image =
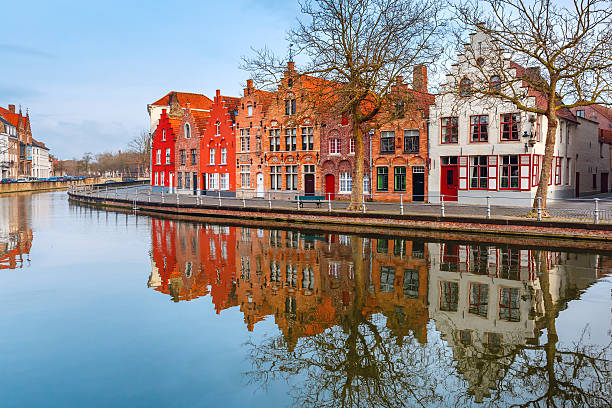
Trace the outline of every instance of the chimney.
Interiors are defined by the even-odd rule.
[[[220,91],[218,88],[216,91],[216,96],[217,98],[221,96]]]
[[[183,112],[180,106],[176,92],[171,92],[169,96],[169,102],[170,108],[168,116],[171,117],[176,118],[180,118],[183,116]]]
[[[423,65],[417,65],[413,71],[413,90],[420,92],[426,93],[428,92],[427,81],[427,68]]]
[[[11,113],[15,113],[15,105],[8,105],[8,108]]]
[[[287,66],[288,70],[290,73],[295,71],[295,65],[294,61],[288,61]]]
[[[248,89],[252,89],[253,87],[253,81],[252,79],[248,79],[247,82],[247,87]]]

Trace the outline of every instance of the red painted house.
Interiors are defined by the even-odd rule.
[[[200,147],[200,142],[208,123],[209,112],[194,110],[187,103],[177,134],[175,147],[176,153],[175,159],[176,165],[176,174],[175,183],[178,193],[197,195],[202,189],[201,180],[199,176],[199,169],[200,163],[203,158]]]
[[[170,114],[163,108],[158,125],[152,137],[151,162],[152,171],[151,174],[151,184],[153,187],[153,191],[162,192],[172,192],[176,186],[175,181],[176,166],[175,159],[175,153],[176,140],[180,126],[182,117],[182,109],[177,104],[171,105]]]
[[[236,150],[235,146],[236,140],[236,129],[235,120],[240,99],[221,95],[219,90],[217,90],[210,112],[208,123],[200,141],[200,160],[199,165],[203,194],[208,194],[234,197],[236,193]]]

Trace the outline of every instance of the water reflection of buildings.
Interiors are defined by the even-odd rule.
[[[363,318],[378,313],[386,316],[386,326],[399,343],[410,333],[422,344],[427,342],[427,324],[430,318],[453,351],[457,366],[475,400],[480,402],[489,395],[518,347],[537,343],[544,325],[545,305],[536,251],[509,246],[465,245],[450,243],[429,243],[400,239],[360,238],[344,235],[315,235],[304,232],[210,225],[206,226],[154,219],[152,231],[152,271],[148,285],[172,297],[173,301],[188,300],[210,294],[217,312],[238,305],[249,331],[261,320],[273,316],[290,349],[294,348],[300,338],[317,335],[354,317],[355,307]],[[603,260],[598,255],[545,252],[547,276],[546,286],[552,297],[554,317],[597,278]],[[361,274],[356,267],[356,260],[363,266]]]
[[[29,262],[29,254],[31,249],[33,236],[31,227],[30,226],[31,196],[27,195],[15,195],[13,196],[8,196],[0,200],[0,269],[14,269],[23,267],[24,261]]]

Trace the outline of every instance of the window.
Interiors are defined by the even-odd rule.
[[[383,293],[394,293],[395,267],[386,266],[382,266],[380,272],[381,279],[380,286],[380,291]]]
[[[458,143],[458,117],[448,117],[446,118],[442,118],[441,121],[442,143]]]
[[[160,182],[161,180],[161,185],[164,186],[165,184],[165,172],[161,172],[160,175],[161,179]]]
[[[208,174],[209,178],[208,182],[209,182],[208,188],[211,190],[218,190],[219,188],[219,173],[210,173]]]
[[[583,110],[577,110],[576,112],[576,116],[579,117],[584,118],[585,116],[585,111]]]
[[[216,136],[220,135],[220,123],[218,120],[215,124],[216,132],[215,134]]]
[[[162,129],[162,141],[165,141],[166,139],[166,129]]]
[[[501,157],[501,172],[500,189],[519,189],[519,155],[506,155]]]
[[[159,185],[159,174],[160,173],[156,172],[154,173],[155,177],[154,185],[157,185],[155,186]]]
[[[405,296],[412,299],[417,299],[419,294],[419,274],[417,270],[411,269],[404,269],[403,291]]]
[[[247,116],[249,117],[253,115],[253,107],[252,105],[248,105],[247,108]]]
[[[458,308],[458,292],[459,290],[457,282],[442,281],[440,284],[441,293],[440,296],[440,311],[449,311],[456,312]]]
[[[351,137],[349,140],[349,154],[355,154],[355,140]]]
[[[514,141],[519,140],[520,124],[520,113],[513,113],[511,114],[505,114],[501,115],[501,141]]]
[[[190,180],[189,173],[185,172],[187,173],[184,173],[184,181],[185,189],[190,189]]]
[[[302,130],[302,150],[314,150],[314,146],[313,127],[302,127],[301,132]]]
[[[295,115],[296,113],[296,99],[292,98],[293,99],[286,99],[285,102],[285,115]]]
[[[291,166],[286,166],[286,190],[297,190],[298,188],[298,177],[297,170],[298,166],[297,165],[293,165]]]
[[[365,194],[369,194],[370,188],[370,180],[369,175],[365,174],[364,173],[363,184],[363,193]]]
[[[380,153],[395,153],[395,136],[394,131],[381,131],[380,144]]]
[[[402,166],[399,166],[394,168],[394,191],[405,191],[406,189],[406,167]]]
[[[184,149],[181,149],[180,152],[180,165],[183,166],[186,164],[186,153]]]
[[[460,92],[460,96],[465,97],[470,95],[471,93],[471,80],[467,78],[463,78],[460,82],[460,87],[459,85]]]
[[[209,163],[210,165],[214,165],[215,163],[215,159],[216,153],[214,148],[211,148],[209,152]]]
[[[226,147],[222,147],[221,149],[220,164],[222,165],[226,165],[227,163],[227,149]]]
[[[488,142],[488,115],[479,115],[477,116],[471,116],[470,121],[470,142]]]
[[[567,157],[566,162],[566,183],[564,184],[569,185],[570,183],[571,178],[570,171],[570,163],[571,159]]]
[[[387,191],[388,189],[388,167],[377,167],[377,191]]]
[[[240,138],[241,152],[249,152],[250,150],[250,129],[241,129],[240,132],[241,136]]]
[[[340,180],[339,193],[344,194],[342,193],[347,194],[352,192],[352,174],[348,172],[342,172],[338,175],[340,176]]]
[[[472,343],[472,336],[471,331],[467,330],[460,330],[459,333],[459,341],[464,345],[471,345]]]
[[[499,315],[499,319],[512,322],[520,322],[519,294],[519,288],[501,288],[500,293]]]
[[[554,170],[555,174],[555,185],[560,185],[561,183],[561,172],[562,164],[561,162],[562,158],[560,157],[556,157],[554,162],[555,168]]]
[[[315,165],[304,165],[303,169],[304,173],[309,174],[311,174],[315,173]]]
[[[488,189],[488,156],[471,156],[470,159],[471,172],[470,173],[470,189]]]
[[[182,174],[184,173],[178,172],[177,175],[177,188],[180,189],[182,188]]]
[[[340,142],[339,138],[330,138],[329,143],[329,154],[339,154],[340,152]]]
[[[220,190],[228,190],[229,188],[229,174],[227,173],[221,173],[220,176],[220,184],[219,186]]]
[[[388,253],[388,240],[384,239],[377,239],[377,245],[376,243],[377,253],[385,254]]]
[[[157,165],[161,165],[161,149],[158,149],[156,153],[156,163]]]
[[[498,75],[494,75],[490,78],[489,87],[489,91],[491,92],[495,92],[500,90],[501,88],[501,79]]]
[[[192,149],[190,150],[191,160],[191,164],[193,165],[197,165],[197,153],[196,149]]]
[[[172,149],[168,148],[166,150],[166,159],[165,164],[170,164],[171,162],[171,150]]]
[[[297,150],[296,145],[296,128],[286,128],[285,131],[285,150],[289,151],[293,151]]]
[[[282,166],[271,166],[270,181],[271,189],[274,190],[281,190],[282,186],[282,174],[281,176],[282,170]]]
[[[419,130],[417,129],[415,130],[404,130],[404,152],[413,153],[419,153]]]
[[[186,123],[184,127],[185,138],[189,139],[191,136],[191,132],[189,123]]]
[[[281,150],[280,145],[280,129],[270,129],[269,133],[270,147],[270,151],[279,151]]]
[[[469,308],[469,313],[475,314],[483,317],[487,317],[488,313],[488,284],[473,283],[470,285]]]
[[[243,188],[250,188],[250,166],[248,165],[242,165],[240,166],[241,186]]]

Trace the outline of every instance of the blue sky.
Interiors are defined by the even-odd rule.
[[[238,0],[217,2],[185,0],[179,2],[157,1],[47,1],[5,2],[0,7],[2,15],[13,17],[1,19],[0,33],[0,106],[19,105],[30,110],[33,136],[47,144],[54,154],[62,158],[80,157],[85,151],[98,152],[125,149],[129,140],[143,129],[149,130],[146,106],[171,90],[197,92],[212,96],[217,88],[227,95],[238,96],[249,74],[239,69],[240,56],[250,54],[250,48],[267,46],[280,53],[286,52],[285,32],[294,23],[298,12],[297,2],[278,0],[254,1]]]

